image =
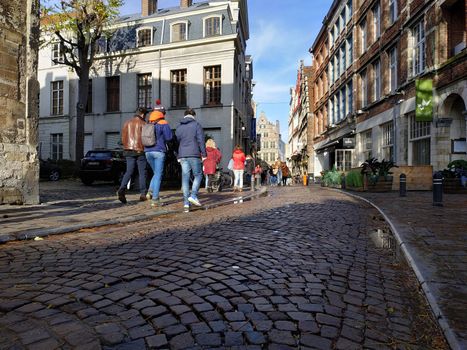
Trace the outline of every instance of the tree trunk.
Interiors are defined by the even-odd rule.
[[[76,131],[75,154],[75,162],[78,170],[80,166],[81,160],[84,156],[84,131],[85,111],[87,103],[88,98],[89,80],[89,67],[81,67],[81,71],[79,76],[78,93],[78,102],[76,108],[76,117],[77,115],[76,124]]]

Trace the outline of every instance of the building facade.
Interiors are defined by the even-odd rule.
[[[253,112],[251,106],[251,83],[253,68],[251,57],[245,55],[246,45],[249,35],[247,0],[207,1],[194,4],[188,0],[181,0],[179,6],[165,9],[157,9],[157,0],[142,0],[142,13],[121,17],[111,26],[112,35],[99,41],[96,63],[91,73],[89,94],[85,120],[85,151],[94,148],[119,148],[121,126],[131,117],[138,106],[154,107],[154,101],[159,98],[167,111],[167,119],[172,128],[176,128],[187,106],[194,108],[206,134],[214,138],[224,154],[231,153],[235,144],[247,145],[250,141]],[[54,44],[40,51],[39,68],[39,81],[41,86],[40,105],[40,153],[43,158],[62,159],[74,159],[75,130],[76,126],[77,76],[66,66],[52,63],[52,58],[59,56],[59,46]]]
[[[38,99],[39,85],[37,81],[37,64],[39,44],[39,1],[32,0],[17,2],[0,0],[0,57],[1,61],[0,72],[0,105],[2,106],[0,114],[0,122],[2,126],[0,130],[0,204],[35,204],[39,202],[39,164],[37,150]]]
[[[466,137],[467,75],[466,1],[354,0],[333,2],[324,24],[310,51],[313,55],[313,96],[315,164],[325,170],[333,166],[344,171],[358,166],[369,157],[392,160],[398,165],[432,165],[435,171],[445,168],[451,160],[467,158]],[[416,116],[416,82],[429,79],[432,83],[432,120],[420,121]]]
[[[270,165],[272,165],[278,159],[284,160],[285,152],[285,143],[281,140],[280,127],[279,120],[274,123],[269,121],[263,111],[260,115],[257,119],[257,127],[256,131],[258,139],[260,143],[260,147],[257,153],[257,157]]]
[[[289,133],[288,148],[289,151],[286,157],[293,176],[305,173],[314,174],[314,169],[313,154],[312,150],[313,146],[313,136],[308,133],[313,130],[309,125],[309,121],[312,120],[312,116],[310,103],[312,90],[309,86],[312,78],[312,67],[304,65],[302,60],[297,73],[297,78],[295,87],[290,89],[290,108],[288,124]]]

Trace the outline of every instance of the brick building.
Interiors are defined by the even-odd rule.
[[[466,147],[467,65],[466,3],[461,0],[428,1],[418,0],[335,0],[325,18],[323,26],[310,51],[314,55],[313,70],[313,116],[315,164],[327,170],[334,165],[342,171],[358,165],[370,156],[380,159],[392,159],[399,165],[432,165],[435,170],[443,169],[453,159],[467,159]],[[433,108],[432,121],[417,121],[415,117],[416,79],[433,79]]]
[[[2,127],[0,131],[0,204],[33,204],[39,202],[38,176],[39,172],[37,149],[38,96],[39,88],[36,78],[37,72],[37,56],[39,44],[39,26],[37,14],[39,13],[39,1],[32,0],[16,2],[0,0],[0,64],[0,123]]]

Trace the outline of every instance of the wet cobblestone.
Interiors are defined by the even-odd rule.
[[[188,349],[307,349],[339,349],[430,348],[434,339],[439,349],[447,348],[426,304],[414,295],[415,278],[406,265],[396,260],[391,251],[376,248],[367,233],[385,224],[369,206],[340,194],[322,190],[296,188],[274,189],[273,196],[230,207],[157,218],[153,222],[52,237],[43,241],[14,242],[0,246],[0,348],[51,348],[128,349],[155,348]],[[429,331],[430,337],[419,337]]]

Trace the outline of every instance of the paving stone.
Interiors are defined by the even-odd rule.
[[[284,345],[296,346],[296,340],[293,336],[292,332],[288,331],[284,331],[278,330],[272,329],[274,330],[269,331],[268,334],[269,341],[273,343],[286,344]]]
[[[303,333],[300,337],[300,344],[314,348],[324,350],[331,349],[332,343],[332,341],[328,339],[312,334]]]
[[[148,337],[145,338],[147,345],[150,348],[158,348],[167,347],[168,344],[166,336],[163,334],[157,334],[159,335],[155,335]]]
[[[131,339],[133,340],[141,338],[143,338],[151,336],[155,334],[155,332],[154,328],[147,324],[144,325],[135,327],[128,330],[128,333]]]
[[[246,319],[244,314],[241,312],[226,312],[224,315],[225,319],[228,321],[243,321]]]
[[[176,349],[174,350],[182,349],[186,349],[191,347],[195,345],[194,338],[188,333],[183,333],[185,334],[181,334],[174,337],[169,341],[170,349]]]
[[[202,346],[220,346],[221,344],[221,337],[219,333],[204,333],[196,335],[195,340],[196,338],[196,343]]]
[[[275,321],[273,326],[279,330],[286,331],[296,331],[297,329],[297,327],[295,323],[290,321]]]
[[[178,323],[177,319],[175,319],[172,315],[166,314],[167,315],[162,315],[153,319],[152,318],[152,322],[157,329],[162,329],[164,328]]]
[[[265,344],[267,340],[263,333],[259,332],[251,331],[247,331],[249,332],[245,332],[245,336],[248,342],[248,343],[253,344],[259,345],[261,344]]]
[[[243,336],[241,332],[226,332],[224,333],[225,341],[225,346],[240,346],[244,344]]]

